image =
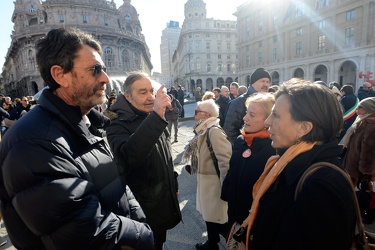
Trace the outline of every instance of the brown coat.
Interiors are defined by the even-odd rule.
[[[350,138],[345,156],[343,162],[345,168],[353,179],[356,181],[363,175],[374,175],[375,173],[375,113],[373,113],[367,117],[359,124]]]

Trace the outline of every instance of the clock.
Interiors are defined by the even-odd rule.
[[[30,5],[28,8],[28,11],[31,12],[36,12],[37,10],[37,9],[34,5]]]

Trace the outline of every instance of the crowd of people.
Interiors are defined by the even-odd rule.
[[[102,49],[98,41],[89,34],[74,28],[60,28],[52,30],[38,42],[36,58],[40,73],[48,87],[42,93],[36,106],[29,96],[15,100],[3,95],[1,104],[2,140],[0,147],[0,189],[1,211],[11,242],[19,249],[163,249],[168,230],[173,228],[183,220],[178,199],[179,193],[178,174],[174,169],[171,147],[178,139],[178,120],[184,117],[184,89],[178,85],[165,92],[165,86],[155,89],[149,76],[142,72],[130,72],[125,81],[123,91],[106,96],[106,85],[109,81],[102,58]],[[257,68],[251,75],[249,87],[234,83],[204,92],[198,86],[193,93],[197,103],[195,112],[194,137],[189,140],[182,157],[186,170],[197,178],[196,206],[206,224],[207,240],[194,245],[197,250],[217,250],[221,236],[229,242],[234,239],[240,249],[350,249],[355,234],[356,223],[354,187],[364,179],[370,185],[375,179],[375,139],[375,99],[371,84],[366,81],[356,95],[352,86],[348,84],[341,86],[336,83],[312,82],[295,78],[276,86],[271,86],[271,76],[265,68]],[[313,164],[327,162],[346,170],[352,179],[351,184],[334,168],[323,168],[310,175],[297,195],[296,188],[303,173]],[[108,106],[102,111],[103,102]]]

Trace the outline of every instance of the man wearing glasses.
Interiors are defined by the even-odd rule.
[[[369,82],[364,82],[362,87],[359,88],[357,96],[359,100],[362,100],[368,97],[375,97],[375,92],[373,90],[372,84]]]
[[[153,249],[153,235],[149,226],[144,223],[145,215],[128,187],[121,183],[110,149],[103,139],[90,133],[87,123],[92,108],[106,100],[105,90],[109,80],[101,57],[102,51],[100,44],[92,36],[77,29],[61,29],[52,29],[45,37],[38,41],[36,59],[42,78],[49,87],[42,92],[37,105],[9,129],[2,140],[0,150],[0,188],[1,210],[10,240],[17,249]]]
[[[24,95],[21,99],[21,102],[16,108],[19,115],[22,116],[30,110],[31,104],[29,104],[29,101],[27,97],[25,96]]]

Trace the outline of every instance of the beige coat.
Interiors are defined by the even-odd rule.
[[[197,185],[196,206],[197,210],[201,213],[203,218],[205,221],[223,224],[228,221],[227,211],[228,207],[226,202],[220,199],[222,185],[229,168],[229,162],[232,152],[232,147],[227,137],[220,128],[212,127],[209,131],[209,136],[213,150],[218,160],[218,164],[220,172],[220,179],[218,178],[210,152],[206,141],[207,133],[206,135],[207,129],[199,136],[197,145],[198,147],[197,153],[198,161]],[[209,127],[213,125],[212,124],[207,126]]]

